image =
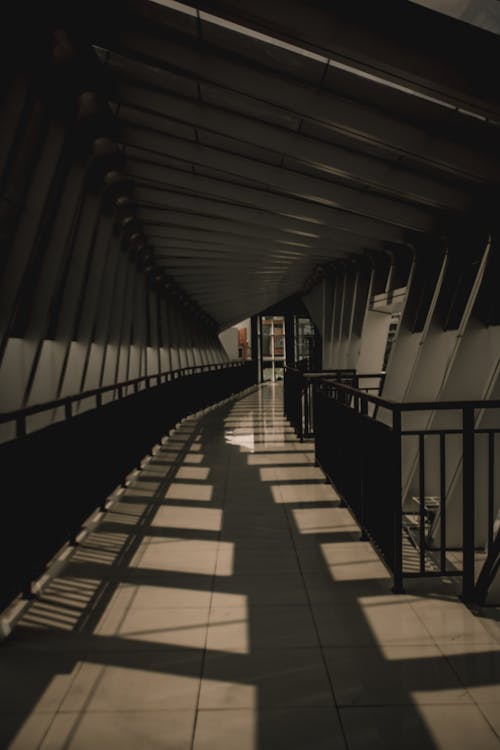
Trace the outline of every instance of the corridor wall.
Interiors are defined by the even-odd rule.
[[[391,315],[370,310],[370,302],[374,294],[386,289],[389,266],[383,261],[381,275],[378,259],[361,258],[351,262],[344,261],[333,264],[325,270],[323,279],[304,296],[304,302],[314,322],[321,334],[323,343],[323,369],[357,369],[360,373],[379,372],[382,368]]]
[[[393,273],[394,262],[386,277],[381,267],[372,262],[367,294],[358,294],[360,268],[354,285],[349,278],[350,268],[343,264],[326,270],[322,280],[303,298],[324,338],[324,369],[355,367],[359,373],[381,370],[390,317],[376,311],[375,298],[383,288],[389,302],[392,291],[404,281],[406,292],[398,330],[390,352],[382,397],[393,402],[453,402],[491,400],[498,398],[500,383],[500,302],[494,288],[499,271],[500,243],[496,220],[481,215],[464,220],[442,237],[414,238],[413,258],[406,277]],[[441,411],[430,409],[404,413],[403,430],[435,431],[426,437],[424,449],[425,498],[439,498],[441,490],[439,431],[457,431],[447,436],[445,454],[446,536],[449,544],[459,547],[462,539],[462,410],[458,408]],[[500,464],[500,445],[498,440],[489,444],[487,435],[477,435],[475,442],[475,538],[479,549],[486,545],[489,506],[492,502],[494,517],[500,512],[500,486],[496,482],[491,500],[490,455],[493,450],[493,466]],[[404,508],[409,512],[418,512],[421,480],[418,435],[405,437],[402,444],[402,487]],[[486,429],[498,424],[498,414],[492,409],[475,413],[475,429]],[[441,518],[436,514],[429,543],[439,544]],[[381,407],[375,417],[392,426],[392,414]],[[357,336],[355,318],[363,321]]]
[[[71,55],[77,55],[69,39],[56,37],[39,58],[13,61],[12,72],[0,104],[1,267],[0,284],[0,411],[8,411],[144,376],[195,365],[222,362],[228,359],[217,337],[215,324],[155,264],[154,251],[135,216],[132,182],[127,178],[125,157],[113,138],[116,124],[101,95],[92,62],[79,60],[77,68],[71,68]],[[31,418],[37,428],[59,418],[57,413]],[[83,400],[78,407],[83,411],[91,405]],[[3,440],[13,437],[8,430],[2,433]]]

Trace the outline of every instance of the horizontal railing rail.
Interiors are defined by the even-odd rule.
[[[466,400],[398,402],[376,396],[371,396],[354,387],[336,381],[328,376],[323,375],[319,380],[333,387],[337,390],[356,395],[361,399],[365,399],[369,402],[392,411],[398,411],[402,412],[411,411],[431,411],[470,408],[477,409],[496,409],[500,408],[500,400]],[[363,375],[363,377],[375,377],[371,375]]]
[[[361,390],[367,394],[373,391],[380,395],[385,379],[385,372],[358,374],[355,369],[330,369],[318,371],[305,371],[299,367],[286,365],[284,381],[284,414],[289,420],[300,440],[314,436],[313,391],[314,382],[327,378]],[[363,385],[363,381],[376,381],[375,385]]]
[[[96,398],[95,408],[101,408],[103,395],[113,394],[112,402],[145,390],[139,386],[144,385],[146,390],[188,376],[209,372],[215,372],[248,365],[253,361],[234,360],[226,362],[214,363],[203,365],[195,365],[161,373],[148,375],[84,391],[38,404],[31,405],[7,412],[0,412],[0,424],[16,422],[16,438],[23,437],[26,433],[26,418],[37,414],[64,408],[64,420],[76,416],[73,412],[73,405],[88,399]],[[129,389],[133,389],[133,393],[128,393]]]
[[[10,572],[0,580],[0,610],[22,592],[30,594],[32,581],[37,579],[64,544],[75,540],[85,521],[96,509],[106,510],[106,499],[163,437],[185,417],[244,390],[257,383],[257,363],[253,361],[191,367],[158,376],[150,376],[53,401],[2,415],[3,421],[11,419],[19,420],[91,396],[100,397],[100,408],[66,411],[60,420],[31,431],[21,430],[18,437],[0,444],[0,460],[4,468],[2,518],[0,530],[0,567]],[[102,395],[121,388],[121,396],[105,404]],[[151,387],[138,387],[149,382]]]
[[[467,601],[484,601],[487,591],[485,581],[491,582],[491,572],[498,563],[498,535],[495,531],[495,522],[500,506],[500,497],[495,468],[499,448],[496,436],[500,433],[500,400],[396,402],[366,393],[360,389],[326,376],[314,381],[314,414],[316,459],[355,515],[365,535],[373,541],[394,576],[394,590],[402,590],[404,577],[462,576],[462,598]],[[477,569],[481,564],[483,569],[477,577]]]
[[[285,365],[284,382],[284,413],[301,441],[314,435],[313,411],[312,406],[312,385],[315,380],[323,378],[327,375],[340,381],[354,382],[355,370],[351,369],[337,370],[326,370],[319,372],[307,372],[299,368]]]

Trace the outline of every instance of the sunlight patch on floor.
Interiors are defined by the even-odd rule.
[[[190,483],[186,483],[172,482],[165,494],[165,499],[210,502],[212,499],[214,489],[212,485],[201,485]]]

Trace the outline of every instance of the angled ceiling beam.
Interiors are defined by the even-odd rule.
[[[297,260],[315,258],[331,259],[342,256],[348,253],[358,255],[366,252],[365,248],[355,248],[351,246],[333,245],[329,247],[318,248],[298,255],[283,254],[273,248],[263,250],[259,248],[239,248],[232,246],[228,246],[223,250],[219,250],[219,257],[224,257],[224,263],[231,264],[233,256],[236,259],[245,257],[245,253],[252,253],[252,258],[262,266],[262,260],[269,261],[273,258],[280,258],[289,263],[297,262]],[[201,260],[204,256],[216,257],[216,245],[173,241],[168,246],[154,245],[155,257],[169,258],[171,254],[191,252],[193,258]]]
[[[158,37],[158,28],[151,27],[148,34],[117,29],[111,34],[104,33],[101,39],[97,29],[96,42],[109,49],[167,69],[180,71],[198,79],[202,85],[209,84],[226,89],[228,93],[235,92],[275,106],[301,119],[316,121],[356,140],[365,141],[391,151],[403,165],[406,159],[415,159],[457,175],[494,180],[498,173],[498,159],[493,159],[486,153],[436,136],[409,123],[387,115],[371,106],[307,85],[292,78],[259,68],[259,61],[253,66],[228,53],[224,54],[185,42]]]
[[[342,237],[361,242],[385,240],[397,243],[404,243],[404,237],[401,230],[364,219],[353,221],[351,216],[331,209],[320,224],[316,213],[312,216],[302,219],[272,211],[269,205],[261,208],[230,203],[197,195],[141,185],[135,191],[139,207],[139,217],[144,222],[155,226],[168,225],[172,209],[182,211],[205,218],[227,219],[244,227],[248,225],[267,232],[269,228],[279,229],[292,243],[317,238],[328,240]],[[293,210],[297,211],[302,207],[296,203]]]
[[[331,228],[354,232],[372,238],[401,243],[405,242],[405,231],[400,227],[309,201],[300,198],[234,184],[230,182],[167,168],[154,170],[158,177],[156,181],[150,179],[151,171],[147,170],[136,161],[127,161],[127,170],[138,179],[138,186],[135,191],[138,201],[165,201],[165,207],[186,205],[183,195],[175,201],[172,195],[180,188],[192,192],[212,201],[215,211],[222,211],[221,215],[226,215],[218,201],[226,201],[229,205],[275,212],[302,222],[310,222],[309,227],[314,228],[317,222]]]
[[[437,93],[458,105],[468,103],[500,118],[500,93],[491,76],[492,70],[500,70],[500,46],[498,37],[485,31],[411,3],[398,0],[385,0],[383,9],[375,3],[358,0],[337,0],[333,3],[322,0],[310,0],[306,3],[299,0],[273,0],[272,4],[264,0],[253,0],[250,5],[243,0],[185,0],[185,5],[190,5],[289,43],[294,43],[314,52],[352,65],[355,61],[376,75],[385,75],[403,85],[413,84],[418,90],[428,94]],[[472,54],[464,56],[464,50],[470,50]]]
[[[174,229],[178,228],[187,229],[195,231],[220,232],[230,237],[260,240],[262,243],[274,241],[291,248],[312,247],[321,240],[353,242],[359,245],[367,244],[367,238],[353,233],[332,230],[323,233],[295,235],[275,225],[258,226],[226,219],[222,219],[186,212],[173,211],[165,208],[162,212],[158,211],[158,220],[155,222],[151,211],[147,213],[148,235],[153,239],[159,240],[164,237],[171,237]],[[384,250],[383,243],[372,239],[369,246]],[[142,220],[146,223],[146,216],[139,210]]]
[[[258,250],[262,252],[269,252],[274,251],[285,254],[291,257],[307,254],[321,248],[329,247],[323,240],[318,240],[288,245],[275,239],[253,238],[217,232],[209,232],[202,230],[174,227],[163,227],[160,236],[150,231],[152,226],[148,225],[148,237],[155,238],[155,247],[167,246],[172,243],[187,242],[193,245],[200,244],[222,248]],[[344,241],[340,240],[330,242],[332,247],[339,244],[357,249],[364,247],[372,249],[383,249],[381,243],[366,243]]]
[[[241,177],[261,183],[264,189],[272,188],[303,199],[326,204],[347,211],[415,231],[426,232],[435,228],[435,221],[433,216],[421,208],[396,200],[345,186],[326,179],[321,179],[280,167],[275,166],[210,147],[135,127],[124,126],[120,136],[123,143],[149,148],[160,153],[184,160],[192,164],[226,172],[236,181]],[[161,180],[164,167],[152,163],[140,162],[135,159],[131,159],[135,176],[153,180]]]
[[[234,268],[262,269],[273,266],[286,268],[290,268],[299,263],[311,263],[330,262],[334,260],[349,257],[364,256],[366,252],[339,247],[313,253],[293,258],[274,255],[267,253],[250,253],[246,256],[241,253],[228,252],[224,255],[213,253],[210,248],[196,248],[184,247],[175,244],[170,248],[155,248],[154,258],[163,262],[182,262],[188,268],[192,265],[191,272],[196,274],[201,264],[208,262],[219,270],[226,271],[229,275]]]
[[[408,200],[435,206],[462,209],[468,205],[468,198],[465,192],[447,184],[399,167],[393,163],[352,151],[293,132],[289,130],[200,102],[122,82],[117,89],[117,99],[121,102],[167,118],[173,118],[194,127],[237,139],[305,162],[343,178],[351,178],[375,189],[380,188]],[[120,119],[127,124],[127,108],[120,108]]]
[[[260,267],[253,261],[248,261],[244,258],[239,258],[233,259],[228,263],[225,259],[215,258],[209,254],[205,255],[201,258],[194,254],[185,253],[180,249],[176,249],[173,254],[164,255],[161,253],[155,253],[155,260],[161,261],[165,265],[185,268],[194,263],[198,273],[201,267],[208,267],[218,269],[219,271],[248,269],[249,270],[257,269]],[[290,261],[281,262],[275,261],[268,267],[277,268],[290,267]],[[323,259],[318,256],[307,259],[307,263],[312,263],[319,262]],[[300,262],[304,263],[306,262],[303,258]]]

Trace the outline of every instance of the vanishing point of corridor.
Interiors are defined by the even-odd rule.
[[[10,637],[2,645],[0,746],[12,750],[273,750],[351,750],[403,748],[462,750],[500,748],[499,623],[476,617],[457,600],[451,583],[443,579],[439,593],[427,594],[421,581],[404,595],[392,595],[389,575],[368,542],[360,541],[360,531],[314,463],[313,442],[299,443],[283,418],[281,386],[269,384],[183,422],[111,499],[107,513],[92,518],[88,531],[25,610]]]

